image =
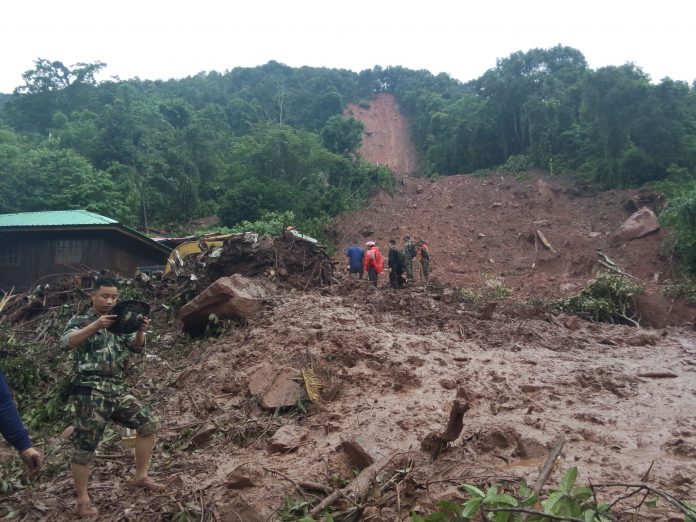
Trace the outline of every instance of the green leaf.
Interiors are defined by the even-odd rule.
[[[550,494],[546,500],[542,501],[542,505],[545,513],[553,514],[557,512],[554,511],[554,507],[559,500],[566,496],[562,492],[557,491]]]
[[[513,497],[509,495],[505,494],[498,494],[492,495],[489,493],[484,500],[485,505],[494,506],[502,504],[506,506],[511,506],[516,507],[518,504],[517,500]]]
[[[472,518],[475,514],[479,512],[482,502],[482,498],[473,498],[465,503],[462,511],[461,516],[468,518]]]
[[[648,499],[645,503],[646,506],[652,508],[656,508],[657,506],[657,498],[650,498],[652,499]]]
[[[520,482],[519,489],[519,496],[522,498],[526,498],[534,494],[533,490],[527,485],[526,481],[523,477]]]
[[[563,515],[577,517],[581,516],[581,509],[578,503],[571,498],[565,495],[557,501],[554,506],[553,514]]]
[[[572,496],[577,502],[582,503],[592,497],[592,490],[587,487],[579,487],[572,490]]]
[[[560,484],[560,489],[564,494],[570,495],[573,487],[577,478],[577,467],[573,466],[566,471],[561,479]]]
[[[424,519],[421,515],[414,513],[411,516],[411,522],[425,522],[425,517]]]
[[[596,511],[593,509],[587,509],[583,514],[583,518],[585,522],[594,522]]]
[[[493,521],[496,522],[507,522],[510,520],[512,513],[504,512],[497,512],[492,514],[493,516]]]
[[[486,495],[483,491],[476,487],[472,485],[465,484],[460,487],[463,489],[471,495],[474,496],[484,498]]]
[[[609,513],[610,507],[610,505],[606,503],[601,503],[597,505],[597,509],[599,513]]]
[[[450,514],[458,515],[461,510],[461,506],[456,503],[451,501],[444,500],[437,503],[437,507],[441,510],[447,513],[452,513]]]
[[[520,501],[518,505],[521,506],[530,507],[528,506],[533,506],[537,503],[538,499],[537,495],[533,494],[533,492],[532,491],[532,495],[528,497],[521,500]]]

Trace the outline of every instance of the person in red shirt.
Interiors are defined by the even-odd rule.
[[[368,279],[376,288],[378,283],[378,275],[382,272],[384,265],[384,258],[373,240],[366,243],[367,248],[364,257],[363,266],[368,275]]]

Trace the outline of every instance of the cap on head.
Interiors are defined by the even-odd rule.
[[[375,242],[373,241],[368,241],[366,244],[366,246],[370,247],[371,246],[375,246]]]
[[[389,244],[395,245],[396,243],[397,242],[393,239],[390,239],[389,242]]]
[[[411,239],[410,235],[406,235],[402,238],[405,240],[409,240]]]

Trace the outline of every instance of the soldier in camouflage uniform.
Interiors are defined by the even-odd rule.
[[[404,246],[403,250],[405,261],[405,265],[407,277],[409,281],[413,281],[413,259],[416,257],[417,253],[416,249],[409,235],[407,235],[403,238],[404,240]]]
[[[128,335],[117,335],[107,330],[115,321],[117,316],[108,314],[118,299],[118,287],[114,280],[106,278],[96,279],[91,297],[93,307],[83,315],[72,316],[59,342],[64,350],[74,350],[75,375],[72,381],[72,398],[76,416],[74,424],[72,470],[77,496],[78,516],[94,517],[98,512],[92,505],[87,489],[90,464],[108,421],[136,430],[135,452],[136,462],[135,476],[127,485],[157,491],[164,488],[152,480],[147,473],[157,430],[157,420],[149,409],[128,392],[124,379],[124,369],[126,360],[130,354],[142,352],[145,344],[145,332],[149,325],[149,319],[145,317],[138,331]]]
[[[430,260],[429,251],[427,245],[424,240],[418,240],[418,257],[420,258],[421,270],[421,277],[427,281],[430,271]]]

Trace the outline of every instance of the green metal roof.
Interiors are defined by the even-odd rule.
[[[85,210],[69,210],[65,211],[29,212],[9,214],[0,214],[0,227],[36,227],[59,226],[100,225],[118,224],[116,220]]]

